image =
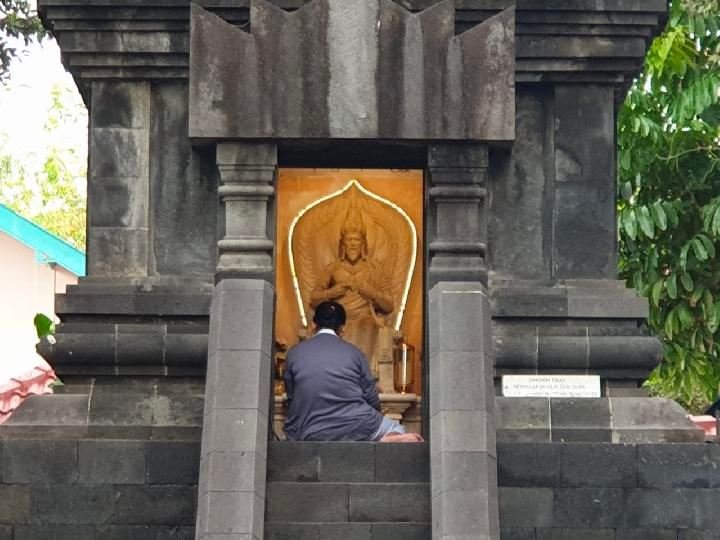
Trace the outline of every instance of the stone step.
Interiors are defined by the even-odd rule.
[[[431,525],[427,523],[377,523],[266,523],[264,536],[265,540],[336,540],[340,539],[347,540],[431,540]]]
[[[277,441],[268,443],[268,463],[267,478],[268,482],[293,482],[306,483],[310,482],[381,483],[429,483],[429,443],[379,443],[357,442],[299,442]]]
[[[430,522],[430,483],[395,483],[289,482],[268,482],[266,496],[266,521],[275,523],[286,522],[334,523],[353,522]]]

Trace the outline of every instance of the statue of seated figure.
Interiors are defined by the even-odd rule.
[[[416,259],[417,241],[413,224],[407,215],[396,205],[370,192],[353,180],[343,190],[315,202],[299,213],[290,228],[290,265],[302,321],[299,330],[301,337],[309,330],[307,321],[312,319],[314,309],[324,301],[337,301],[346,310],[347,318],[342,337],[360,349],[367,358],[381,393],[394,393],[393,376],[393,340],[402,339],[400,328],[410,280]]]
[[[377,362],[373,362],[379,330],[387,327],[383,316],[392,313],[394,306],[393,300],[389,292],[389,282],[380,265],[368,258],[366,230],[359,212],[355,207],[348,211],[342,227],[337,259],[327,265],[319,278],[318,285],[310,297],[310,304],[314,309],[319,303],[332,300],[339,302],[345,308],[347,319],[343,334],[344,339],[358,347],[371,362],[375,372]]]

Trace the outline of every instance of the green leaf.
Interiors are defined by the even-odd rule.
[[[677,211],[673,205],[669,202],[663,200],[662,205],[665,212],[674,228],[678,226],[679,220]]]
[[[715,248],[713,243],[707,236],[703,234],[699,234],[698,237],[702,243],[706,250],[709,258],[715,258]]]
[[[694,320],[687,304],[683,302],[676,307],[678,313],[679,321],[683,329],[692,328]]]
[[[661,231],[665,231],[667,228],[667,217],[660,201],[655,201],[652,206],[652,212],[655,223]]]
[[[54,333],[55,326],[52,320],[44,314],[37,313],[33,320],[37,335],[39,339],[41,339],[46,336]]]
[[[683,270],[685,270],[687,266],[687,258],[690,247],[690,243],[686,243],[681,250],[679,258],[679,262],[680,266]]]
[[[655,306],[659,306],[660,297],[663,286],[664,280],[662,278],[655,282],[652,288],[651,294],[651,298],[652,302]]]
[[[718,205],[716,210],[715,210],[711,224],[710,233],[717,236],[720,235],[720,205]]]
[[[693,306],[697,304],[700,299],[701,298],[704,291],[704,286],[700,283],[695,289],[692,294],[690,298],[690,302]]]
[[[625,151],[621,151],[619,154],[619,162],[622,169],[626,170],[630,170],[631,166],[631,157],[629,152]]]
[[[666,289],[668,292],[668,296],[672,299],[677,299],[677,278],[676,274],[672,274],[665,280]]]
[[[654,226],[648,208],[644,206],[640,206],[637,210],[637,220],[643,233],[649,238],[654,238]]]
[[[630,209],[623,213],[623,228],[630,239],[635,240],[637,235],[637,225],[635,213],[634,209]]]
[[[627,181],[629,182],[625,182],[621,183],[620,188],[621,194],[622,196],[625,200],[630,201],[631,197],[632,197],[633,191],[631,182]]]
[[[681,275],[681,282],[686,291],[691,292],[693,289],[694,285],[692,277],[688,274],[688,273],[684,272]]]
[[[701,261],[707,260],[708,254],[703,244],[699,239],[695,238],[690,243],[697,259]]]

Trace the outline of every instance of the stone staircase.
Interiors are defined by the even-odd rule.
[[[270,442],[268,446],[265,540],[426,540],[431,538],[430,512],[429,444],[275,442]]]

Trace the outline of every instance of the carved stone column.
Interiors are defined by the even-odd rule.
[[[487,245],[487,224],[486,185],[488,161],[488,149],[486,145],[471,143],[446,143],[430,146],[428,160],[430,179],[429,193],[431,209],[428,215],[428,289],[439,281],[480,281],[487,285],[487,271],[485,258]]]
[[[277,162],[277,145],[271,144],[222,143],[217,146],[217,162],[220,178],[219,194],[220,218],[218,249],[218,263],[216,275],[218,280],[227,277],[239,277],[264,280],[274,283],[273,242],[275,224],[274,211],[274,189],[273,184]]]

